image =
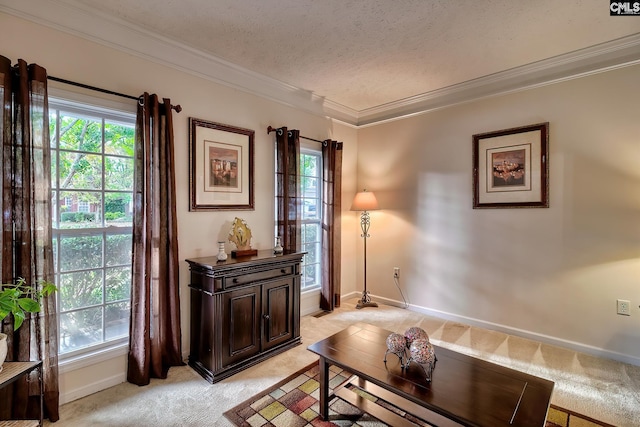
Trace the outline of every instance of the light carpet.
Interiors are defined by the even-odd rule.
[[[418,326],[426,330],[434,344],[551,380],[556,383],[552,399],[553,404],[619,427],[640,426],[640,367],[597,357],[497,332],[434,318],[400,308],[383,305],[377,308],[355,309],[356,300],[346,302],[330,314],[320,317],[306,316],[301,319],[301,332],[303,344],[256,365],[218,383],[211,385],[187,366],[170,368],[167,380],[153,380],[149,386],[141,387],[125,383],[64,405],[60,409],[60,422],[53,424],[46,421],[44,425],[89,426],[232,426],[223,413],[317,360],[317,356],[306,349],[308,345],[325,338],[356,322],[364,322],[401,333],[411,326]]]
[[[382,421],[336,396],[329,401],[329,418],[326,422],[319,417],[319,367],[317,361],[309,366],[226,412],[224,416],[239,427],[390,427]],[[553,405],[549,410],[545,427],[611,427],[611,426]],[[381,407],[400,417],[402,422],[417,427],[433,427],[432,425],[382,399],[348,382],[345,388],[361,398],[371,403],[373,408]],[[342,387],[353,374],[336,366],[331,366],[329,373],[329,389],[330,395],[338,388]]]

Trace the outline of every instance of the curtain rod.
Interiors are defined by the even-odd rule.
[[[143,96],[137,97],[105,89],[72,81],[52,76],[47,76],[47,79],[70,85],[79,87],[100,92],[121,97],[138,101],[142,105]],[[178,113],[182,112],[182,107],[179,105],[173,105],[170,107]]]
[[[299,137],[303,139],[304,139],[320,143],[324,143],[324,141],[319,140],[307,137],[300,135]],[[272,126],[268,126],[267,131],[268,131],[267,133],[269,134],[274,131],[278,131],[282,128],[273,128]]]
[[[322,141],[315,139],[303,136],[300,136],[300,138],[308,140],[313,141],[320,143],[324,143],[324,141]]]

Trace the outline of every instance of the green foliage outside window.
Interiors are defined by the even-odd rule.
[[[102,209],[101,193],[87,190],[100,190],[119,191],[116,193],[106,192],[104,198],[104,220],[131,219],[126,213],[125,206],[132,202],[134,162],[133,158],[135,129],[131,126],[105,122],[103,127],[101,121],[80,118],[64,114],[60,115],[60,133],[56,132],[56,114],[52,113],[50,119],[50,131],[53,147],[59,147],[52,169],[52,179],[53,187],[62,191],[61,198],[68,197],[74,204],[85,203],[90,206],[90,212]],[[60,222],[82,222],[80,216],[61,215]],[[70,207],[62,204],[61,211],[69,212]],[[104,128],[104,156],[103,154],[102,135]],[[95,221],[89,216],[85,216],[86,221]]]
[[[60,348],[62,352],[73,350],[127,335],[131,281],[131,238],[135,134],[133,123],[125,124],[58,111],[53,107],[50,111],[50,129],[52,152],[52,181],[54,208],[55,254],[60,306]]]

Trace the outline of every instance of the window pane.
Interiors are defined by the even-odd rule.
[[[317,223],[312,223],[310,224],[303,224],[302,228],[303,236],[303,242],[307,243],[314,242],[318,242],[320,239],[320,225]]]
[[[132,234],[115,234],[107,236],[105,251],[106,265],[108,266],[131,265],[132,249]]]
[[[98,270],[93,270],[89,271],[64,274],[60,274],[60,301],[61,311],[65,311],[74,309],[102,304],[102,273]]]
[[[318,167],[317,167],[319,159],[319,155],[314,155],[303,154],[301,157],[301,175],[312,176],[318,176]]]
[[[106,269],[106,302],[110,302],[126,300],[130,300],[131,278],[131,267],[118,267],[116,268],[112,268]]]
[[[320,285],[320,264],[308,264],[304,266],[304,271],[303,276],[304,280],[303,287],[307,288]]]
[[[303,244],[303,251],[307,252],[304,257],[305,264],[316,263],[320,263],[320,252],[318,243],[313,243],[309,244]]]
[[[318,179],[310,177],[303,177],[301,184],[302,184],[303,197],[308,198],[318,198]]]
[[[60,119],[60,139],[59,148],[65,150],[73,150],[98,153],[102,152],[102,130],[101,121],[80,118],[62,113]]]
[[[128,227],[132,227],[133,213],[132,193],[126,193],[105,193],[105,222],[107,226]]]
[[[102,267],[102,239],[101,235],[83,236],[61,236],[60,261],[60,271],[64,272],[69,271],[79,270]]]
[[[110,190],[132,190],[133,186],[133,182],[134,162],[133,158],[128,158],[105,156],[105,189]]]
[[[130,157],[134,157],[135,135],[135,127],[109,122],[105,122],[105,153],[110,154],[121,155]]]
[[[102,195],[98,192],[72,191],[65,191],[60,193],[60,222],[59,227],[67,229],[76,228],[91,228],[102,227]]]
[[[66,352],[102,342],[102,307],[96,307],[83,310],[60,314],[60,352]]]
[[[86,213],[90,212],[90,204],[88,201],[84,200],[79,200],[77,204],[78,213],[79,212]]]
[[[93,154],[88,154],[79,152],[59,151],[59,163],[60,185],[60,189],[100,189],[102,186],[102,156]]]
[[[320,214],[319,199],[304,199],[303,204],[303,213],[302,220],[315,219],[320,219]]]
[[[129,318],[130,314],[129,305],[129,301],[107,305],[105,308],[105,339],[109,340],[128,336],[129,330]]]

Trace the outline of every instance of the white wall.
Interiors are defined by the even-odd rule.
[[[372,213],[371,238],[368,243],[368,287],[374,295],[392,300],[402,300],[392,280],[393,266],[401,267],[401,284],[414,309],[567,346],[640,365],[640,159],[640,65],[512,94],[495,97],[359,130],[358,168],[358,188],[366,187],[375,192],[383,210]],[[550,128],[550,209],[472,209],[472,135],[548,121]],[[631,300],[632,315],[628,317],[615,314],[618,298]]]
[[[5,34],[12,34],[0,40],[0,54],[15,61],[19,58],[45,67],[50,75],[135,96],[147,92],[170,98],[173,104],[180,104],[184,110],[179,114],[174,114],[174,120],[178,226],[179,240],[183,352],[188,355],[189,343],[189,314],[188,265],[183,259],[217,254],[217,241],[225,238],[234,217],[239,216],[247,221],[253,232],[252,247],[259,249],[268,249],[274,246],[274,134],[267,135],[267,126],[284,126],[300,129],[302,135],[321,140],[329,137],[344,142],[343,163],[343,204],[348,211],[355,189],[357,138],[356,129],[236,90],[61,32],[7,15],[0,13],[0,26]],[[189,116],[255,130],[255,211],[242,211],[188,212],[188,120]],[[121,350],[120,355],[102,357],[103,362],[73,370],[61,366],[61,402],[71,400],[125,380],[126,357]],[[355,273],[350,263],[342,265],[343,293],[353,292]],[[342,225],[345,235],[357,235],[354,228],[353,213],[347,213]],[[353,257],[355,252],[355,239],[345,239],[342,250],[345,257]],[[79,89],[50,82],[50,86],[75,91]],[[93,96],[103,96],[94,92]]]

